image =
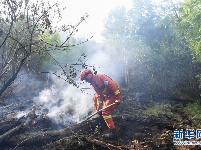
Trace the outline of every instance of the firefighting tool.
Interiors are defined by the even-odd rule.
[[[104,110],[114,105],[118,105],[119,103],[119,101],[117,99],[115,102],[99,110],[95,112],[89,116],[88,116],[86,120],[88,120],[95,115]]]

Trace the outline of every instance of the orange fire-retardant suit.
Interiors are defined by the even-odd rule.
[[[104,74],[100,74],[94,75],[91,70],[87,69],[85,69],[81,74],[81,79],[84,80],[85,80],[90,83],[96,92],[93,99],[94,101],[94,105],[96,109],[96,110],[100,110],[100,109],[105,107],[115,102],[119,103],[122,97],[122,91],[118,84],[108,76]],[[112,117],[111,113],[116,107],[116,105],[114,105],[102,111],[102,115],[109,129],[114,129],[116,128]]]

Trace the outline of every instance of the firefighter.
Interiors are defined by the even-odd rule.
[[[91,84],[96,93],[95,94],[93,98],[94,102],[94,106],[97,111],[115,102],[117,104],[110,107],[104,110],[102,110],[102,116],[104,120],[110,131],[111,132],[102,135],[103,138],[114,138],[116,134],[116,127],[112,117],[111,112],[114,110],[121,100],[122,96],[122,91],[118,84],[108,76],[104,74],[99,74],[95,75],[92,71],[88,69],[84,69],[81,73],[80,78],[81,76],[81,80],[85,80],[87,82]]]

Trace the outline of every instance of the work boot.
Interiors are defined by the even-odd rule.
[[[102,137],[107,139],[111,139],[116,137],[116,129],[110,129],[109,133],[103,134]]]
[[[100,117],[95,118],[95,120],[97,123],[98,130],[101,135],[103,131],[108,128],[102,116],[98,116]]]

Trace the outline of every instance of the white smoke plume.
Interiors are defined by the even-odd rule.
[[[38,96],[34,98],[34,101],[36,105],[41,107],[45,110],[48,111],[47,116],[52,119],[57,123],[61,123],[64,125],[69,125],[71,124],[80,122],[86,119],[87,115],[89,115],[89,112],[93,111],[93,105],[92,96],[88,94],[84,94],[77,88],[71,85],[70,85],[57,77],[53,75],[52,77],[53,83],[49,88],[46,88],[41,91]]]
[[[100,50],[98,51],[93,55],[89,58],[88,62],[90,65],[94,65],[96,69],[97,72],[101,74],[105,74],[109,76],[114,80],[117,82],[120,82],[122,79],[122,64],[120,64],[118,60],[115,57],[115,56],[109,53],[107,52],[109,51],[102,51]]]
[[[93,96],[95,92],[92,88],[90,84],[86,83],[82,84],[78,89],[74,86],[69,84],[63,80],[59,79],[56,75],[52,75],[51,79],[52,79],[53,83],[51,86],[42,90],[37,97],[33,98],[36,105],[38,105],[44,109],[48,110],[48,112],[47,116],[51,118],[57,123],[61,123],[65,125],[70,125],[73,123],[77,123],[83,121],[91,112],[95,110],[93,106]],[[118,65],[115,59],[110,56],[110,55],[103,51],[96,51],[96,53],[92,55],[87,56],[87,62],[86,62],[88,66],[95,66],[95,68],[98,73],[102,73],[106,74],[116,81],[118,81],[117,82],[121,80],[119,75],[120,73],[119,68],[117,68]],[[85,89],[84,93],[79,90],[83,88],[91,88],[89,89]],[[78,72],[77,77],[78,82],[80,81],[79,76],[80,72]],[[89,69],[94,69],[91,67],[89,67]],[[79,69],[80,71],[83,69]]]

